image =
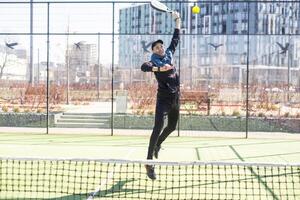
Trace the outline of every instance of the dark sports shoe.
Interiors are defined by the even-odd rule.
[[[158,154],[161,148],[160,144],[158,147],[157,145],[154,149],[154,156],[157,160],[158,158]]]
[[[154,166],[152,165],[145,165],[146,170],[147,174],[148,177],[153,180],[156,180],[156,175],[154,170]]]

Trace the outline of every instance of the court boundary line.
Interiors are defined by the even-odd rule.
[[[268,186],[266,182],[262,180],[261,176],[255,172],[251,166],[247,166],[247,168],[251,173],[252,174],[255,176],[259,183],[263,185],[267,191],[271,194],[274,199],[279,200],[279,199],[273,190]],[[232,145],[229,145],[230,148],[239,159],[244,162],[245,160],[243,158],[236,150]]]

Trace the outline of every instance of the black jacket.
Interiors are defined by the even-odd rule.
[[[175,67],[173,69],[165,72],[154,72],[156,78],[158,82],[158,95],[161,96],[167,96],[178,93],[179,89],[179,77]],[[167,48],[171,50],[172,54],[174,54],[179,41],[179,29],[175,29],[173,35],[170,46]],[[151,62],[146,62],[141,66],[141,70],[144,72],[152,72],[152,68],[155,65]]]

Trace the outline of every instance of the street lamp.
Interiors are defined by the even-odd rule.
[[[98,50],[97,54],[98,52],[98,57],[97,61],[98,65],[97,74],[97,100],[100,101],[100,33],[98,33]]]
[[[67,96],[66,98],[67,102],[66,102],[68,106],[69,104],[69,71],[70,63],[69,52],[68,37],[67,38],[67,48],[66,52],[67,50],[66,55],[67,53],[66,58],[66,64],[67,80]]]
[[[213,48],[214,48],[215,53],[217,51],[219,47],[223,46],[223,44],[218,44],[208,43],[208,45],[212,47]],[[208,90],[210,90],[210,86],[211,82],[210,84],[211,74],[211,68],[209,68],[208,73]]]
[[[292,44],[291,43],[291,33],[289,36],[289,42],[290,46],[289,44],[288,55],[288,67],[287,82],[288,86],[287,84],[287,100],[289,103],[290,99],[290,90],[291,74],[291,69],[293,61],[293,57],[291,56],[293,56],[291,51],[293,48]]]
[[[287,78],[287,100],[289,103],[289,96],[290,80],[290,74],[291,58],[291,53],[290,49],[291,50],[290,46],[291,35],[289,35],[289,42],[285,44],[285,45],[284,47],[281,43],[277,42],[276,43],[281,49],[280,55],[281,54],[285,56],[286,56],[286,52],[288,51],[288,58],[287,56],[288,61]]]
[[[38,49],[38,64],[37,68],[38,66],[37,72],[38,70],[37,75],[37,83],[39,86],[40,78],[40,60],[39,47]]]

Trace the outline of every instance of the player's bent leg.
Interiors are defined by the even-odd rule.
[[[154,149],[154,157],[157,158],[158,158],[158,154],[161,149],[161,145],[166,138],[175,130],[176,130],[177,123],[179,115],[179,109],[175,108],[171,110],[170,111],[168,114],[168,124],[166,128],[164,129],[162,133],[159,137],[155,148]]]
[[[158,158],[158,154],[161,148],[161,147],[160,143],[159,145],[156,145],[154,149],[154,156],[157,160]]]
[[[156,108],[155,121],[155,123],[152,134],[151,135],[149,143],[147,159],[153,159],[153,155],[154,149],[157,143],[159,136],[160,133],[163,127],[164,123],[164,111],[163,107],[158,104]]]

